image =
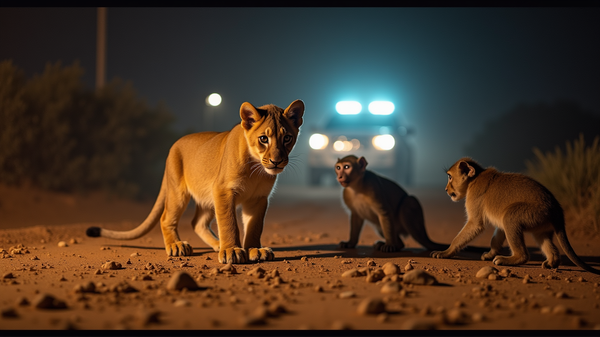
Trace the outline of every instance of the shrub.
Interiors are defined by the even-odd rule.
[[[579,138],[572,143],[566,142],[566,152],[557,147],[554,152],[542,153],[538,148],[534,148],[535,161],[526,161],[528,174],[548,188],[555,196],[564,208],[567,226],[573,234],[585,233],[587,235],[600,234],[600,136],[595,137],[591,146],[587,147],[582,134]]]
[[[115,79],[99,90],[91,90],[85,87],[81,80],[84,71],[77,63],[63,68],[59,63],[47,65],[43,73],[26,81],[21,72],[10,61],[0,62],[0,182],[8,184],[20,184],[26,182],[49,190],[72,191],[108,190],[129,197],[156,194],[161,182],[165,159],[169,148],[177,136],[170,128],[173,117],[163,104],[151,109],[139,98],[131,84]]]

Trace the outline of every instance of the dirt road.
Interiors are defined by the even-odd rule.
[[[553,330],[600,329],[600,277],[575,267],[564,255],[559,270],[541,270],[542,256],[531,238],[527,238],[532,260],[526,265],[507,268],[498,267],[492,279],[475,277],[481,268],[493,265],[488,261],[480,261],[477,254],[462,253],[455,259],[437,260],[410,238],[405,241],[407,247],[403,252],[386,254],[374,251],[370,246],[379,238],[369,226],[363,229],[358,249],[337,249],[338,242],[349,239],[348,217],[340,206],[339,189],[278,188],[272,201],[262,238],[263,245],[272,247],[276,255],[275,261],[256,264],[235,265],[229,270],[218,263],[216,254],[193,233],[190,226],[191,214],[186,212],[180,226],[180,235],[194,247],[194,256],[182,258],[167,258],[158,226],[145,237],[130,242],[85,237],[85,229],[93,224],[113,229],[131,229],[144,219],[152,206],[98,196],[77,197],[32,190],[18,190],[0,187],[0,310],[0,329],[324,329],[470,329],[548,329]],[[463,203],[453,203],[440,190],[410,190],[423,204],[428,232],[433,241],[449,243],[462,226],[464,219]],[[600,246],[597,238],[579,237],[570,239],[575,251],[592,266],[600,268]],[[424,271],[438,282],[433,285],[407,284],[407,274],[410,268]],[[191,276],[199,289],[176,290],[182,272]],[[489,228],[474,244],[488,247],[492,232]]]

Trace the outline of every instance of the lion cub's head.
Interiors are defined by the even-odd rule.
[[[456,202],[466,197],[467,188],[469,184],[483,169],[479,164],[470,158],[463,158],[456,162],[451,168],[447,170],[448,180],[445,190],[452,200]]]
[[[240,109],[241,124],[252,156],[261,164],[265,172],[271,175],[276,175],[282,172],[289,161],[289,154],[295,145],[299,133],[299,129],[303,122],[303,117],[305,106],[301,100],[296,100],[289,105],[285,110],[274,105],[267,105],[257,108],[247,102],[243,103]]]

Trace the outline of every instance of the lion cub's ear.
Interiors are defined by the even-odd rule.
[[[262,117],[258,110],[249,102],[244,102],[240,108],[240,116],[242,120],[242,127],[246,130],[250,130],[253,125],[257,121]]]
[[[303,124],[303,117],[305,106],[302,100],[296,100],[290,104],[285,110],[283,114],[286,118],[293,122],[295,127],[298,128]]]
[[[471,177],[475,176],[476,171],[474,167],[470,165],[465,161],[461,161],[459,164],[459,169],[462,175],[463,174],[469,176],[467,177]]]

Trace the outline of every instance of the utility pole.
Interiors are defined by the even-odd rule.
[[[107,11],[106,7],[97,7],[97,45],[96,68],[96,89],[98,90],[103,87],[105,83],[106,71],[106,19]]]

